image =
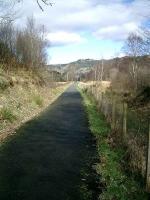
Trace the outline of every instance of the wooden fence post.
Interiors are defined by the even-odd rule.
[[[115,95],[113,95],[112,106],[112,129],[114,130],[116,126],[116,102]]]
[[[128,107],[126,102],[124,102],[123,105],[123,135],[124,139],[126,139],[127,131],[127,109]]]
[[[103,92],[101,92],[101,100],[100,107],[100,111],[103,112]]]
[[[146,189],[149,193],[150,191],[150,123],[149,121],[149,126],[148,141],[148,146],[147,159],[146,174]]]

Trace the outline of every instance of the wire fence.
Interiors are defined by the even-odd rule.
[[[87,88],[87,92],[91,95],[93,96],[96,101],[97,106],[98,110],[104,114],[106,119],[111,125],[112,131],[113,131],[115,135],[115,139],[124,143],[127,148],[127,153],[129,164],[131,171],[140,173],[144,178],[147,177],[147,182],[150,182],[150,166],[148,166],[148,157],[150,154],[148,150],[149,145],[149,141],[148,137],[149,133],[149,118],[147,110],[136,108],[131,107],[127,102],[126,99],[121,97],[121,95],[117,94],[114,92],[106,92],[108,91],[102,92],[98,87],[94,86],[91,86]]]

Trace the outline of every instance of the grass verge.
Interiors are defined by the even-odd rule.
[[[16,120],[17,117],[13,114],[12,110],[6,107],[3,107],[0,111],[0,120],[8,121],[12,123],[15,119]]]
[[[80,90],[88,116],[90,128],[92,133],[93,133],[96,138],[97,142],[97,148],[100,159],[100,163],[97,163],[96,169],[101,181],[100,185],[104,185],[103,186],[102,190],[100,195],[99,193],[99,199],[104,200],[147,200],[149,199],[149,195],[145,192],[143,187],[142,187],[141,183],[135,180],[134,177],[128,175],[124,168],[122,164],[125,153],[126,153],[124,148],[120,147],[112,147],[109,142],[109,139],[111,131],[109,124],[106,121],[103,115],[97,111],[96,104],[94,100],[85,92],[82,90]]]
[[[16,129],[29,120],[39,115],[39,113],[43,111],[47,107],[58,98],[69,85],[68,83],[54,83],[57,85],[47,85],[39,86],[30,82],[29,81],[28,85],[21,85],[20,83],[8,88],[8,89],[0,93],[0,143],[2,142],[8,137],[14,134]]]

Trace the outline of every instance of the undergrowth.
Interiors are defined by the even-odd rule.
[[[10,108],[4,107],[0,110],[0,119],[2,120],[11,122],[11,123],[16,120],[16,115],[14,115],[14,114]]]
[[[96,104],[94,100],[90,97],[88,96],[86,92],[80,91],[83,98],[85,107],[88,115],[90,128],[92,133],[93,133],[97,140],[97,145],[98,151],[100,158],[100,163],[98,163],[96,168],[98,174],[101,178],[100,177],[101,182],[100,184],[104,185],[104,188],[103,188],[99,197],[100,200],[147,200],[149,199],[148,194],[144,191],[144,187],[131,176],[128,175],[125,171],[121,163],[126,152],[125,152],[124,148],[118,147],[114,147],[116,148],[111,147],[109,143],[109,137],[111,130],[109,125],[106,121],[103,115],[97,111]]]
[[[37,106],[42,107],[43,105],[43,98],[39,95],[34,95],[33,97],[33,101]]]

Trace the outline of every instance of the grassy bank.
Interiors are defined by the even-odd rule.
[[[96,105],[93,99],[87,95],[87,93],[82,90],[81,94],[83,98],[85,107],[88,115],[89,120],[89,124],[91,131],[96,138],[97,142],[97,150],[100,158],[100,162],[98,163],[97,164],[96,168],[98,176],[99,176],[101,181],[100,185],[102,185],[101,192],[101,194],[99,194],[99,199],[104,200],[147,200],[149,199],[148,194],[144,191],[144,187],[142,185],[140,181],[135,180],[133,176],[125,171],[125,167],[126,163],[123,161],[126,153],[125,149],[122,147],[117,147],[116,145],[112,145],[110,136],[111,134],[111,130],[105,119],[103,115],[97,111]]]
[[[0,73],[0,129],[0,141],[4,140],[7,136],[12,134],[15,130],[19,126],[23,123],[36,116],[50,104],[67,88],[68,84],[61,82],[56,83],[48,81],[45,83],[43,81],[38,75],[32,72],[22,70],[18,72],[11,72],[7,73],[4,71]]]

